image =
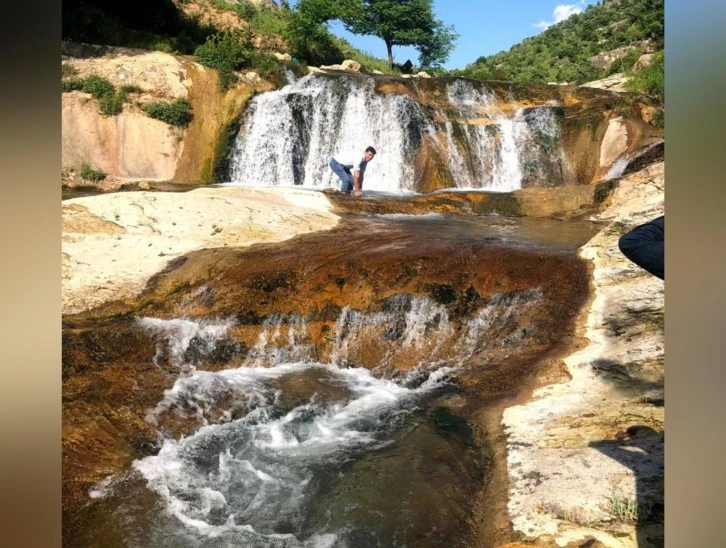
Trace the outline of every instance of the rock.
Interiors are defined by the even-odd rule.
[[[111,175],[126,178],[144,178],[158,180],[173,179],[184,144],[178,139],[179,129],[152,118],[136,107],[126,106],[122,112],[114,117],[101,115],[97,101],[88,94],[76,91],[62,94],[62,149],[61,159],[63,169],[79,168],[85,162]]]
[[[627,127],[623,119],[618,117],[610,120],[608,125],[600,147],[600,157],[599,162],[600,168],[604,170],[610,167],[628,148],[628,132]]]
[[[250,71],[245,73],[245,78],[251,82],[254,83],[258,82],[262,78],[260,78],[259,74],[254,71]]]
[[[292,58],[290,54],[286,53],[273,52],[273,56],[274,56],[279,60],[285,62],[291,62]]]
[[[374,70],[373,69],[372,74],[385,74],[381,71],[377,70]]]
[[[638,43],[618,48],[605,52],[600,53],[591,57],[590,61],[595,68],[602,69],[609,67],[613,62],[626,56],[631,50],[640,49],[650,54],[654,48],[653,42],[649,40],[644,40]]]
[[[139,182],[137,186],[139,190],[150,190],[151,187],[149,182],[145,181],[141,181],[143,182]]]
[[[103,57],[75,58],[68,60],[78,72],[78,77],[83,78],[93,74],[107,78],[114,86],[135,85],[145,91],[161,96],[178,99],[187,99],[192,82],[184,63],[178,58],[170,54],[160,52],[125,48],[104,48],[98,51],[105,53]],[[90,53],[94,46],[77,45],[73,47],[66,46],[67,50],[81,55]]]
[[[658,404],[663,395],[664,332],[663,321],[664,283],[627,260],[617,249],[619,236],[634,226],[663,214],[664,206],[664,164],[659,162],[624,178],[608,200],[608,207],[592,219],[609,224],[580,250],[580,255],[593,264],[594,300],[582,322],[587,340],[585,346],[564,359],[570,379],[562,384],[552,384],[535,390],[530,402],[505,409],[503,423],[507,437],[507,454],[509,485],[508,511],[514,530],[530,540],[547,536],[558,547],[590,535],[606,546],[635,546],[635,528],[620,517],[611,503],[613,496],[625,501],[637,501],[644,506],[663,504],[663,406]],[[637,431],[638,436],[624,436],[622,432]],[[662,530],[656,519],[651,525]],[[646,526],[647,515],[638,527]]]
[[[316,74],[324,72],[321,68],[313,66],[308,66],[308,74]]]
[[[408,74],[404,74],[406,73],[399,75],[403,78],[412,78],[413,76],[414,75]]]
[[[431,76],[427,73],[424,71],[420,71],[414,76],[421,78],[431,78]]]
[[[648,66],[652,63],[652,59],[654,54],[650,53],[647,53],[640,56],[634,65],[633,70],[637,72]]]
[[[321,64],[320,69],[327,70],[344,70],[342,66],[343,65],[337,64],[333,65],[322,65]]]
[[[341,65],[343,69],[344,70],[348,70],[358,72],[360,72],[361,67],[360,63],[357,62],[353,60],[344,60],[342,64]]]
[[[62,233],[65,273],[62,286],[63,314],[80,312],[111,300],[131,298],[144,289],[149,278],[164,268],[169,260],[194,250],[205,248],[246,246],[259,242],[282,241],[301,233],[329,229],[337,224],[338,217],[330,212],[330,202],[323,194],[285,189],[202,188],[182,193],[167,192],[161,193],[139,192],[108,194],[63,201],[62,218]],[[271,218],[279,219],[269,224]]]
[[[582,84],[580,87],[586,87],[602,89],[606,89],[611,91],[622,92],[626,91],[625,85],[630,79],[622,73],[616,73],[603,79]]]

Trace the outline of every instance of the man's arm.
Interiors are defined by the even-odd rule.
[[[361,195],[361,187],[364,175],[361,171],[357,170],[353,172],[354,192],[355,195]]]

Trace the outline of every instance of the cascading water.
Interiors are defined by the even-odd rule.
[[[89,494],[96,500],[120,498],[117,512],[140,525],[124,530],[126,546],[160,546],[335,547],[367,545],[398,546],[410,541],[421,523],[406,512],[394,485],[387,487],[394,500],[366,494],[368,489],[381,489],[376,483],[382,465],[374,465],[369,480],[359,479],[378,457],[391,466],[417,457],[418,435],[424,438],[426,449],[471,460],[471,447],[447,436],[439,437],[420,421],[421,411],[450,385],[450,381],[472,356],[486,347],[519,336],[520,323],[512,320],[540,301],[542,291],[531,289],[521,293],[494,295],[465,322],[453,322],[445,306],[427,297],[402,294],[388,299],[377,313],[344,308],[336,321],[327,363],[320,362],[304,317],[275,314],[264,320],[257,344],[250,348],[241,367],[214,372],[196,370],[193,357],[203,359],[228,344],[233,321],[139,318],[137,323],[155,334],[157,353],[179,368],[179,377],[147,416],[164,440],[158,453],[134,462],[132,472],[102,481]],[[439,476],[447,489],[432,488],[414,502],[426,513],[451,503],[451,496],[465,503],[472,478],[465,480],[454,496],[450,465],[442,460],[440,471],[428,457],[421,478],[413,469],[404,477],[397,477],[402,491],[429,489],[429,480]],[[388,376],[354,364],[370,339],[383,349],[381,368],[404,361],[411,354],[419,357],[407,374]],[[165,511],[139,507],[142,491],[119,495],[125,489],[149,489]],[[381,508],[390,503],[402,513],[381,519]],[[131,480],[134,472],[141,475],[145,487]]]
[[[449,166],[457,188],[482,188],[495,191],[510,191],[522,188],[524,181],[541,181],[550,178],[549,185],[555,186],[564,182],[567,161],[562,149],[559,122],[555,114],[558,109],[556,105],[534,108],[527,110],[519,108],[508,114],[502,109],[493,93],[485,89],[478,89],[471,81],[457,80],[447,86],[447,96],[460,121],[455,125],[450,122],[445,126],[449,148]],[[560,167],[556,170],[548,169],[554,162]],[[463,161],[464,156],[470,158],[467,166]],[[455,131],[461,136],[457,143]]]
[[[424,135],[434,133],[435,129],[419,104],[407,95],[381,95],[374,93],[374,79],[328,78],[309,75],[279,90],[261,94],[251,102],[245,124],[232,152],[231,181],[237,184],[275,186],[302,185],[319,188],[337,186],[337,179],[327,165],[334,154],[348,152],[362,155],[366,146],[375,144],[378,154],[366,169],[365,184],[366,189],[395,192],[415,189],[412,159]]]
[[[448,158],[448,168],[455,187],[510,191],[520,188],[527,182],[552,185],[562,184],[568,171],[560,140],[560,130],[557,105],[504,112],[493,93],[464,80],[457,80],[447,85],[446,93],[457,120],[434,121],[446,115],[440,110],[431,113],[408,94],[375,92],[375,78],[308,75],[279,90],[260,94],[250,104],[243,127],[231,153],[230,185],[292,186],[299,185],[315,188],[337,187],[339,182],[328,166],[329,158],[338,153],[362,154],[365,146],[374,145],[379,153],[367,168],[364,185],[367,190],[390,192],[416,191],[421,185],[414,163],[425,140],[436,149],[436,153]]]

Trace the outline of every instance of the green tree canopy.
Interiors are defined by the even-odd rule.
[[[392,46],[414,46],[419,52],[419,62],[421,66],[435,66],[444,62],[453,48],[456,37],[453,27],[447,27],[433,16],[433,0],[302,0],[298,4],[299,12],[312,20],[321,22],[334,19],[338,19],[342,21],[346,29],[355,34],[376,36],[384,40],[387,48],[389,68],[393,65]]]

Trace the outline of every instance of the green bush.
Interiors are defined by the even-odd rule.
[[[89,164],[85,163],[81,165],[80,173],[81,177],[87,180],[97,182],[102,180],[106,178],[107,174],[101,170],[96,170],[92,168]]]
[[[258,10],[255,5],[250,2],[246,0],[240,0],[239,4],[236,4],[233,8],[237,15],[243,19],[249,21],[256,15]]]
[[[142,93],[144,90],[140,87],[136,85],[131,84],[129,85],[124,85],[120,87],[119,91],[125,94],[136,93]]]
[[[264,52],[254,52],[251,57],[251,63],[261,77],[267,79],[275,79],[281,76],[283,72],[281,63],[274,55]]]
[[[650,65],[635,73],[626,85],[627,90],[648,94],[664,101],[664,51],[662,50],[653,55]]]
[[[81,78],[72,77],[62,80],[62,91],[67,92],[79,90],[82,90],[84,81]]]
[[[163,121],[171,125],[182,127],[186,127],[191,121],[193,117],[191,110],[191,106],[186,100],[178,99],[171,103],[149,103],[142,108],[151,117]]]
[[[115,90],[114,86],[105,78],[95,75],[91,75],[83,80],[82,91],[89,93],[99,100],[105,95],[114,94]]]
[[[211,35],[204,44],[195,50],[195,55],[201,64],[216,69],[220,75],[220,84],[223,89],[228,88],[234,81],[234,71],[250,63],[251,52],[241,37],[230,32]]]
[[[122,92],[117,93],[109,93],[102,96],[98,99],[98,101],[101,113],[105,115],[116,115],[122,112],[124,101],[125,103],[126,95]]]

